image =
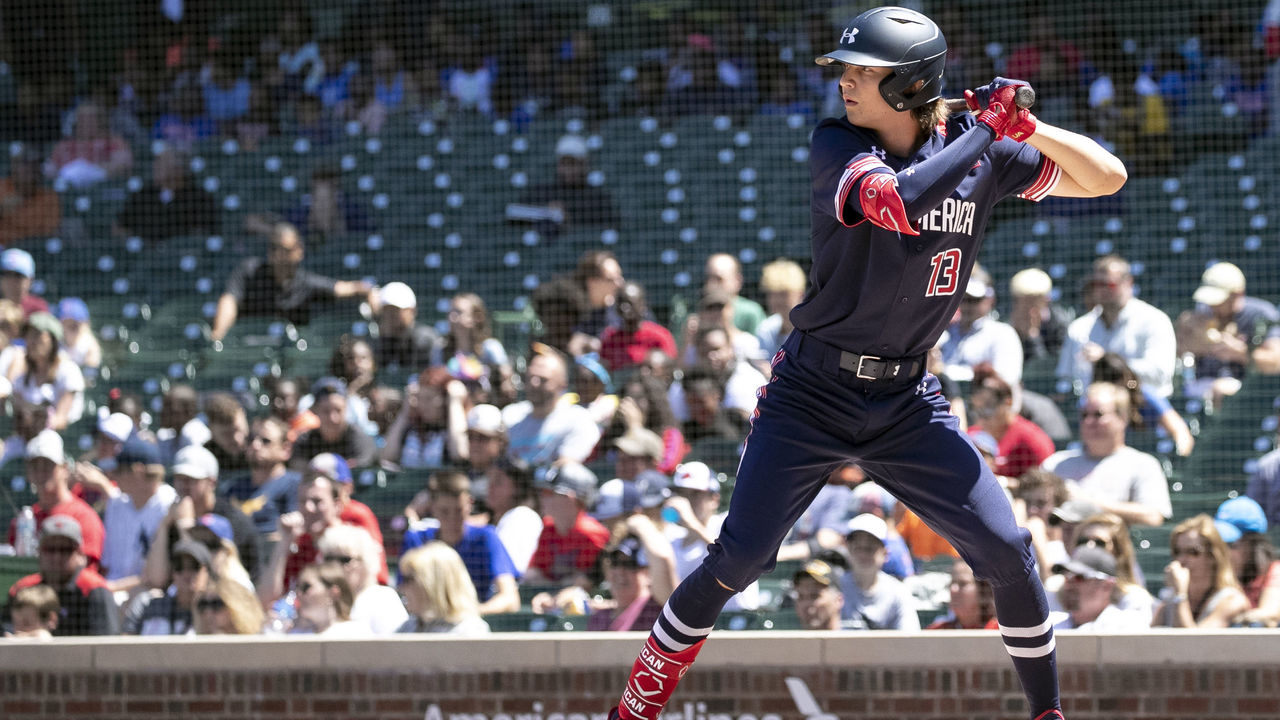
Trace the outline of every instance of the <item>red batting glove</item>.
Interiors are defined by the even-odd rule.
[[[1010,122],[1004,108],[1001,103],[993,101],[977,116],[977,122],[990,128],[994,132],[996,141],[1003,139],[1004,131]],[[969,99],[967,95],[966,100]]]
[[[1008,115],[1008,121],[1004,128],[1004,136],[1018,142],[1023,142],[1035,132],[1037,119],[1028,109],[1018,109],[1018,112]]]

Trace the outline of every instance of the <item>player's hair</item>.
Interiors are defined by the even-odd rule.
[[[1136,580],[1134,569],[1136,561],[1135,552],[1131,539],[1129,527],[1122,517],[1110,512],[1102,512],[1087,517],[1075,526],[1075,535],[1078,539],[1086,526],[1096,526],[1104,529],[1110,540],[1108,550],[1115,559],[1117,568],[1116,575],[1117,582],[1114,594],[1116,601],[1130,590],[1143,587]]]
[[[459,498],[466,494],[471,494],[471,482],[463,472],[448,470],[434,473],[428,478],[427,488],[432,497],[441,496],[455,497]]]
[[[11,610],[16,610],[26,608],[34,609],[42,622],[48,619],[50,614],[58,616],[61,610],[61,606],[56,593],[48,584],[38,584],[23,588],[16,591],[11,602]]]
[[[1126,390],[1130,401],[1129,423],[1131,427],[1140,428],[1144,425],[1140,409],[1145,402],[1142,394],[1140,380],[1121,355],[1113,352],[1107,352],[1094,363],[1092,369],[1092,379],[1096,382],[1105,382],[1114,384]]]
[[[944,99],[939,98],[912,109],[911,112],[923,130],[930,132],[940,123],[945,122],[950,114]]]
[[[1177,524],[1170,536],[1170,550],[1176,556],[1177,542],[1179,537],[1186,534],[1195,534],[1205,540],[1214,563],[1213,583],[1209,596],[1225,587],[1239,587],[1239,582],[1235,576],[1227,545],[1218,533],[1213,519],[1210,515],[1202,513]]]
[[[205,398],[204,407],[207,418],[210,425],[231,425],[239,414],[245,413],[243,407],[233,394],[225,392],[213,392]]]
[[[376,582],[376,575],[382,563],[381,547],[364,527],[346,524],[340,524],[326,530],[317,542],[317,549],[322,557],[328,557],[332,555],[348,555],[360,558],[368,572],[368,582],[372,583]],[[357,592],[364,588],[352,588]]]
[[[442,620],[453,624],[479,615],[479,605],[476,589],[459,554],[451,547],[441,541],[432,541],[405,554],[400,560],[399,567],[402,580],[416,586],[426,598],[425,607],[421,608],[418,614],[419,619],[425,621]]]
[[[1113,383],[1107,382],[1093,382],[1085,389],[1083,397],[1087,399],[1099,394],[1110,397],[1115,406],[1115,411],[1120,417],[1128,419],[1131,413],[1130,394],[1123,388]]]
[[[804,291],[806,287],[806,276],[800,265],[790,259],[780,258],[763,266],[759,283],[760,289],[765,292],[786,291]]]
[[[994,394],[998,402],[1012,401],[1013,395],[1013,387],[1003,378],[999,374],[990,363],[985,361],[973,366],[973,377],[970,388],[971,393],[978,389],[986,389]]]
[[[1032,467],[1019,476],[1017,488],[1013,492],[1014,496],[1021,499],[1034,490],[1049,488],[1053,494],[1054,506],[1061,506],[1068,498],[1068,492],[1065,481],[1062,477],[1051,471],[1038,467]]]
[[[330,589],[337,588],[339,592],[332,597],[335,614],[340,621],[349,621],[351,610],[354,604],[355,592],[351,586],[340,563],[327,561],[304,567],[299,573],[299,580],[305,575],[311,575],[323,585],[327,595]],[[325,531],[327,536],[330,531]]]

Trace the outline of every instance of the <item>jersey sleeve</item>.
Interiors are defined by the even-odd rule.
[[[1003,168],[998,174],[1001,193],[1001,197],[1015,196],[1019,198],[1038,202],[1049,196],[1057,186],[1062,174],[1061,169],[1054,161],[1043,155],[1031,145],[1005,140],[993,144],[991,149],[996,165]]]
[[[840,125],[838,120],[824,120],[814,131],[810,156],[814,201],[819,210],[830,215],[844,226],[853,227],[864,220],[857,203],[848,204],[849,195],[868,172],[878,170],[893,171],[886,163],[873,153],[871,144],[858,133]]]

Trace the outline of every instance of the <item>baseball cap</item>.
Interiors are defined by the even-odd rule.
[[[1038,268],[1027,268],[1014,274],[1010,281],[1010,293],[1015,297],[1036,296],[1049,294],[1052,290],[1053,285],[1051,277],[1045,272]]]
[[[1245,277],[1240,268],[1230,262],[1218,262],[1206,269],[1201,276],[1200,286],[1193,292],[1193,298],[1195,302],[1210,306],[1217,306],[1226,301],[1232,293],[1241,292],[1245,289]]]
[[[467,414],[467,430],[493,436],[502,435],[505,431],[500,409],[493,405],[487,404],[481,404],[473,407]]]
[[[793,584],[797,582],[802,578],[808,577],[825,587],[837,586],[844,570],[819,559],[811,559],[803,567],[795,572],[792,579]]]
[[[647,555],[639,538],[632,535],[624,536],[613,548],[606,551],[606,557],[613,567],[626,567],[634,569],[645,568],[649,566]]]
[[[594,501],[598,482],[596,475],[588,468],[578,463],[567,463],[559,466],[553,466],[538,474],[535,484],[539,489],[547,489],[558,494],[571,494],[585,507],[591,507]]]
[[[417,307],[416,295],[407,284],[398,281],[389,283],[381,288],[379,292],[379,300],[382,305],[395,307],[403,309]]]
[[[597,353],[586,353],[575,358],[575,363],[591,372],[601,383],[604,387],[605,393],[613,393],[613,385],[611,375],[600,360]]]
[[[312,458],[307,467],[308,474],[321,475],[328,478],[332,481],[346,484],[353,483],[353,476],[349,466],[345,459],[334,453],[322,453]]]
[[[858,532],[868,533],[877,539],[883,544],[886,540],[888,532],[887,525],[884,520],[877,516],[869,513],[862,513],[849,520],[846,531],[846,538]]]
[[[83,538],[81,526],[74,518],[68,515],[58,514],[49,517],[42,523],[40,537],[62,537],[72,540],[79,546],[83,544]]]
[[[993,290],[983,279],[973,276],[971,276],[966,286],[965,294],[970,297],[979,298],[983,298],[993,294]]]
[[[639,457],[646,457],[656,461],[661,460],[664,452],[664,445],[662,439],[655,433],[644,428],[632,428],[615,440],[615,446],[621,452],[628,455]]]
[[[27,443],[25,450],[25,458],[29,460],[40,458],[48,459],[58,465],[64,464],[66,460],[63,439],[57,432],[51,429],[44,429]]]
[[[661,506],[671,494],[670,487],[670,482],[666,475],[656,470],[645,470],[636,475],[634,482],[638,489],[640,507],[644,509],[651,509]]]
[[[1079,499],[1070,499],[1055,508],[1051,514],[1051,518],[1059,522],[1078,523],[1091,516],[1101,512],[1101,507],[1091,501]]]
[[[641,507],[639,489],[635,483],[626,481],[619,478],[614,478],[603,483],[598,490],[597,497],[591,514],[598,520],[607,521],[622,515],[628,515]]]
[[[203,447],[192,445],[179,449],[175,455],[172,475],[199,479],[217,479],[219,472],[219,465],[217,460],[210,451]]]
[[[588,146],[586,140],[580,136],[571,134],[562,136],[558,141],[555,147],[555,154],[558,156],[564,156],[573,157],[579,159],[585,159],[588,154]]]
[[[890,516],[897,502],[893,495],[876,483],[871,481],[864,481],[853,488],[847,507],[852,513],[859,514],[879,510],[886,517]]]
[[[998,442],[991,433],[982,430],[979,430],[969,433],[970,440],[974,443],[978,450],[994,457],[998,455]]]
[[[194,540],[188,539],[183,539],[174,545],[170,552],[170,558],[173,560],[181,556],[189,557],[197,561],[202,566],[207,568],[211,565],[212,557],[208,549],[202,544]]]
[[[216,462],[208,451],[197,446],[189,446],[178,451],[175,457],[175,463],[174,474],[180,474],[195,478],[216,477]],[[139,463],[147,465],[159,465],[163,463],[158,447],[153,443],[147,441],[136,435],[132,435],[125,440],[116,458],[119,467]],[[214,462],[214,470],[212,475],[191,474],[190,472],[179,472],[179,467],[182,463],[183,453],[194,449],[202,451]]]
[[[234,532],[230,521],[225,515],[210,513],[206,513],[198,518],[198,523],[209,530],[216,536],[224,540],[234,541]]]
[[[14,272],[22,275],[27,278],[33,278],[35,273],[35,265],[34,260],[30,254],[24,250],[17,248],[9,248],[0,253],[0,272]]]
[[[347,393],[347,388],[346,384],[342,379],[332,376],[326,376],[320,378],[313,383],[310,390],[313,400],[318,402],[321,398],[332,394],[341,395],[345,397]]]
[[[28,326],[51,335],[58,343],[62,343],[64,339],[64,331],[61,322],[49,312],[39,311],[30,315],[26,320]]]
[[[1058,563],[1053,566],[1053,572],[1061,574],[1073,574],[1092,579],[1115,579],[1117,575],[1117,564],[1115,558],[1103,548],[1090,545],[1078,547],[1067,563]]]
[[[83,323],[89,321],[89,309],[85,301],[77,297],[66,297],[59,301],[56,310],[57,319],[63,320],[70,319],[74,321]]]
[[[98,432],[116,442],[124,443],[132,434],[134,429],[133,420],[125,414],[117,412],[100,419],[97,425]]]
[[[1268,523],[1264,509],[1252,498],[1245,496],[1240,496],[1225,501],[1218,507],[1215,518],[1215,525],[1223,541],[1228,544],[1236,543],[1245,533],[1267,533]]]
[[[673,487],[716,493],[720,493],[720,484],[717,476],[706,464],[698,461],[679,464],[676,468],[673,478]]]

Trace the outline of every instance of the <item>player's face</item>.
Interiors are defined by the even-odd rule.
[[[846,65],[840,78],[839,86],[847,118],[852,124],[864,127],[875,127],[885,118],[898,116],[896,112],[889,106],[879,91],[880,82],[890,74],[891,69],[882,67],[865,67],[853,65]]]

